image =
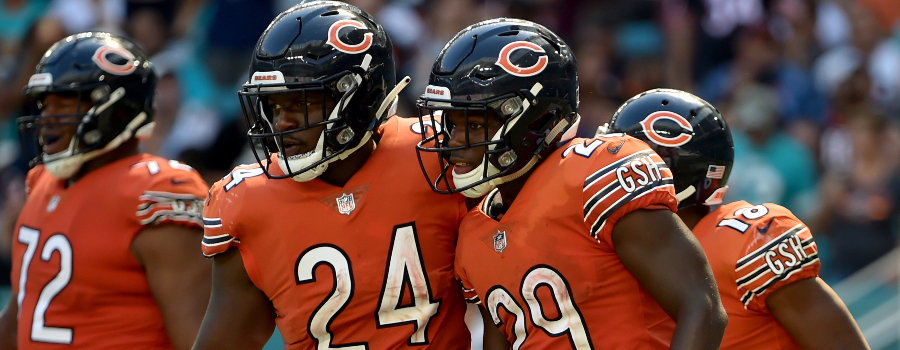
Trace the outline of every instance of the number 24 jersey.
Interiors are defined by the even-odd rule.
[[[429,348],[434,349],[469,349],[469,332],[464,322],[465,304],[459,284],[453,277],[453,256],[458,236],[458,225],[466,211],[463,197],[435,194],[423,178],[415,152],[415,145],[421,138],[418,120],[393,117],[381,129],[377,148],[364,165],[343,187],[332,186],[317,178],[308,182],[266,178],[258,164],[239,167],[212,187],[209,202],[204,210],[205,233],[203,248],[205,254],[214,255],[233,247],[239,249],[247,272],[254,284],[269,297],[276,311],[276,323],[289,349],[338,348],[365,349]],[[424,161],[438,165],[437,159]]]

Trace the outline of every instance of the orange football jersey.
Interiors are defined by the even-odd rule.
[[[787,209],[776,204],[752,205],[742,200],[721,206],[703,218],[693,230],[709,259],[728,318],[728,322],[721,349],[800,349],[799,345],[781,325],[766,306],[766,298],[779,288],[799,280],[818,276],[820,265],[816,245],[808,228]]]
[[[18,349],[58,349],[62,348],[103,349],[172,348],[164,328],[162,316],[149,287],[145,270],[129,250],[133,239],[147,225],[175,224],[198,228],[202,225],[201,214],[207,186],[198,173],[186,165],[154,156],[144,154],[128,157],[92,171],[67,188],[65,180],[57,180],[40,165],[31,170],[27,178],[27,200],[16,224],[13,241],[12,297],[17,298],[19,310],[18,327]]]
[[[616,221],[629,212],[644,208],[675,210],[677,203],[674,193],[672,174],[661,158],[642,142],[629,136],[608,135],[595,139],[574,139],[544,160],[532,173],[512,204],[499,220],[489,214],[499,192],[494,190],[462,221],[456,259],[456,273],[462,282],[467,299],[471,302],[483,304],[515,349],[638,349],[667,348],[672,334],[660,345],[648,328],[666,318],[658,313],[655,319],[644,317],[647,309],[662,309],[623,265],[614,248],[612,231]]]
[[[318,178],[304,183],[286,179],[269,179],[257,164],[241,166],[213,186],[204,214],[205,229],[204,254],[213,255],[234,247],[240,250],[247,273],[255,285],[269,297],[276,311],[276,323],[289,349],[311,349],[324,346],[358,349],[395,349],[411,347],[419,349],[468,349],[471,339],[463,318],[466,308],[458,282],[453,277],[453,256],[458,236],[458,225],[466,211],[463,196],[441,195],[433,192],[423,177],[414,146],[421,138],[418,120],[393,117],[379,131],[381,137],[376,149],[363,166],[342,188],[330,185]],[[425,160],[426,164],[438,164],[436,160]],[[271,171],[281,172],[274,164]]]

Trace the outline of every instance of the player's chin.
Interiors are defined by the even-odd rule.
[[[68,148],[68,144],[66,144],[61,141],[57,141],[49,144],[44,144],[41,149],[42,153],[46,155],[51,155],[59,153],[64,151]]]
[[[289,147],[285,149],[285,154],[288,159],[292,160],[297,159],[301,159],[309,157],[313,155],[315,150],[314,148],[307,150],[303,150],[299,147]]]
[[[452,170],[454,174],[460,175],[468,173],[473,170],[475,166],[467,164],[468,163],[459,163],[457,164],[453,164],[452,166]]]
[[[301,153],[301,148],[299,144],[287,144],[289,145],[284,145],[281,147],[283,153],[286,157],[291,158]]]

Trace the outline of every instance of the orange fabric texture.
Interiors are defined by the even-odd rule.
[[[661,309],[624,266],[615,251],[611,236],[616,221],[629,212],[657,205],[674,211],[677,205],[672,184],[672,175],[663,161],[642,142],[626,135],[594,139],[574,139],[547,158],[535,169],[513,203],[499,221],[488,215],[488,208],[498,192],[489,194],[478,208],[468,214],[461,225],[456,270],[470,302],[480,303],[497,316],[495,320],[514,348],[545,349],[591,348],[602,349],[648,349],[667,348],[671,335],[660,340],[648,331],[649,327],[665,320],[665,316],[644,317],[647,309]]]
[[[170,162],[159,157],[143,154],[122,159],[91,172],[66,189],[65,182],[53,178],[41,165],[31,170],[27,177],[28,199],[17,222],[13,240],[13,261],[12,278],[14,297],[20,298],[18,329],[19,349],[59,349],[61,344],[68,344],[66,348],[80,349],[171,348],[159,309],[150,291],[144,269],[129,250],[133,238],[147,225],[173,224],[201,228],[202,204],[207,192],[207,186],[197,172],[183,164]]]
[[[721,206],[704,217],[693,230],[704,249],[713,271],[722,301],[728,315],[728,322],[721,349],[800,349],[800,347],[767,308],[765,300],[773,292],[786,285],[804,279],[818,276],[820,265],[816,245],[808,228],[786,208],[776,204],[753,205],[743,200]]]
[[[270,298],[278,315],[276,323],[289,349],[312,349],[319,342],[327,342],[333,347],[367,343],[370,349],[395,349],[417,344],[423,349],[469,349],[469,333],[464,321],[465,305],[458,282],[453,277],[453,257],[458,235],[458,225],[466,211],[462,195],[439,195],[430,189],[420,169],[414,146],[422,137],[414,131],[418,120],[395,117],[382,126],[380,143],[365,164],[342,189],[317,179],[302,183],[287,179],[268,179],[257,165],[241,166],[213,186],[204,214],[205,225],[204,254],[213,255],[232,247],[239,249],[248,273],[255,285]],[[437,164],[436,158],[425,163]]]

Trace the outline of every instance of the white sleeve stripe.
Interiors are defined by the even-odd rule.
[[[152,208],[157,205],[163,204],[182,203],[188,203],[194,205],[198,207],[202,207],[203,203],[202,199],[177,199],[159,198],[154,199],[156,200],[148,201],[139,205],[138,206],[138,213],[144,212],[137,215],[143,215]],[[142,198],[144,200],[148,200],[148,198]]]
[[[198,215],[194,214],[176,211],[164,210],[159,210],[161,211],[154,212],[152,216],[146,219],[140,221],[140,225],[147,225],[155,222],[161,219],[167,219],[175,221],[186,221],[195,223],[202,226],[202,221]]]
[[[235,239],[232,237],[228,239],[220,242],[212,243],[203,242],[201,243],[205,246],[211,247],[218,246],[222,245],[227,244],[233,241]]]
[[[586,183],[586,184],[583,189],[583,191],[586,191],[591,187],[600,182],[607,177],[611,175],[614,175],[615,173],[614,171],[610,171],[594,179],[590,183]],[[590,175],[593,176],[594,174]]]
[[[182,201],[175,201],[171,202],[157,202],[147,203],[138,207],[136,214],[138,216],[143,216],[149,214],[153,210],[161,206],[166,206],[173,207],[178,206],[174,203],[185,203]],[[203,204],[195,203],[192,205],[197,205],[195,206],[199,207]],[[184,207],[186,207],[190,204],[184,204]]]
[[[145,200],[153,200],[160,201],[160,199],[165,200],[193,200],[202,201],[203,198],[192,194],[178,193],[167,192],[159,191],[145,191],[140,197],[140,199]]]
[[[605,200],[619,189],[621,189],[621,184],[617,181],[612,182],[600,191],[596,193],[585,203],[584,208],[584,215],[586,219],[589,216],[597,206],[597,204],[602,202]]]
[[[808,229],[806,226],[801,223],[780,235],[767,244],[758,248],[738,261],[737,264],[736,271],[741,269],[750,263],[763,255],[763,252],[767,251],[776,245],[781,243],[784,239],[792,235],[796,235]]]
[[[222,223],[221,219],[217,218],[209,218],[203,217],[202,219],[203,221],[205,226],[220,226],[223,224]]]
[[[221,235],[213,237],[209,237],[205,236],[202,239],[202,245],[210,247],[217,246],[228,243],[234,241],[239,243],[239,240],[237,240],[233,237],[229,235],[225,234],[226,235]]]
[[[760,265],[757,269],[737,279],[738,288],[741,288],[748,284],[753,282],[763,276],[765,271],[768,270],[770,271],[768,265]],[[749,278],[749,280],[744,280]]]
[[[160,203],[158,202],[150,202],[152,203],[148,203],[139,206],[137,212],[136,210],[136,215],[138,216],[142,216],[147,214]]]

